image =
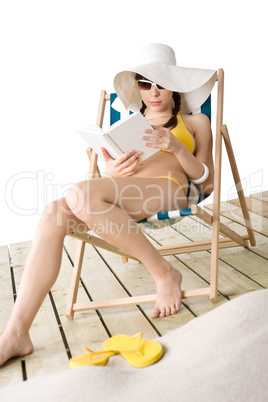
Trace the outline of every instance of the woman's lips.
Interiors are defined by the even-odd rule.
[[[159,101],[154,101],[149,103],[153,106],[158,106],[162,103]]]

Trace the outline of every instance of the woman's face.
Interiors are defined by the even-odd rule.
[[[141,97],[147,108],[145,113],[148,113],[148,111],[157,112],[166,112],[171,113],[172,111],[172,98],[173,92],[168,90],[161,90],[161,91],[154,85],[153,84],[150,91],[146,91],[139,89]]]

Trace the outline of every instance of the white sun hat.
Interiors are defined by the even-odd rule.
[[[137,64],[118,73],[114,79],[114,87],[117,94],[126,108],[128,108],[132,111],[139,111],[142,105],[141,97],[135,77],[137,73],[145,78],[158,84],[168,90],[181,93],[181,113],[188,113],[196,111],[205,101],[210,94],[217,78],[217,71],[204,69],[180,67],[176,65],[176,59],[174,50],[170,47],[164,44],[155,43],[144,46],[139,53],[136,60]]]

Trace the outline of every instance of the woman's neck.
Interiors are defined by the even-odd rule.
[[[153,125],[157,125],[161,126],[167,123],[172,116],[171,110],[169,113],[168,111],[158,112],[153,113],[152,111],[149,111],[145,113],[145,117],[148,122]]]

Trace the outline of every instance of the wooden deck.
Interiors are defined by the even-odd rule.
[[[102,343],[110,336],[119,333],[134,334],[141,330],[145,338],[154,338],[178,327],[182,326],[191,320],[244,293],[268,287],[268,191],[247,198],[248,204],[258,246],[246,250],[242,247],[220,250],[219,279],[219,295],[217,304],[213,305],[208,298],[187,299],[183,301],[180,313],[170,317],[151,320],[150,315],[153,306],[149,304],[141,306],[136,306],[107,309],[76,314],[73,321],[68,321],[65,315],[68,294],[76,245],[76,239],[66,238],[60,275],[56,283],[45,300],[32,326],[31,335],[35,348],[34,353],[21,359],[13,359],[0,369],[0,387],[12,383],[20,382],[48,372],[53,372],[68,367],[68,358],[83,353],[82,345],[86,345],[94,350],[102,347]],[[142,264],[130,260],[127,264],[122,263],[121,258],[110,253],[87,246],[81,284],[78,297],[79,301],[120,297],[155,292],[154,284],[150,275]],[[26,257],[31,246],[30,241],[0,248],[0,334],[4,328],[11,311],[20,281]],[[183,289],[206,286],[209,281],[210,253],[206,251],[197,253],[168,257],[172,264],[183,273]],[[161,244],[181,241],[182,242],[205,239],[211,236],[210,228],[194,217],[187,217],[175,226],[156,231],[149,231],[148,235],[152,241]],[[242,215],[236,199],[228,203],[222,202],[222,221],[241,233],[245,234]]]

